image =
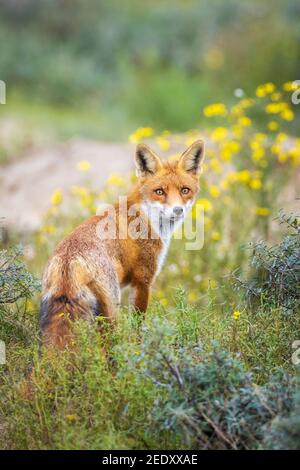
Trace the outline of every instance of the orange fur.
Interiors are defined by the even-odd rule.
[[[70,326],[74,319],[83,318],[90,322],[95,315],[103,315],[111,324],[115,321],[121,296],[121,288],[128,285],[132,286],[134,307],[144,313],[147,308],[151,285],[160,267],[159,259],[165,249],[165,243],[160,233],[154,238],[143,239],[123,238],[119,236],[123,229],[127,231],[135,216],[124,214],[120,208],[120,204],[115,204],[117,238],[111,239],[98,238],[97,229],[98,223],[108,220],[110,216],[104,209],[101,214],[92,217],[76,228],[72,233],[59,243],[45,270],[43,281],[41,313],[41,326],[44,342],[62,348],[71,341]],[[128,196],[128,208],[137,205],[143,225],[149,231],[159,232],[148,213],[146,207],[157,206],[169,216],[176,207],[186,208],[194,199],[198,191],[198,174],[203,158],[203,143],[199,141],[193,144],[182,156],[178,162],[162,162],[145,144],[137,147],[136,161],[139,180]],[[188,188],[188,192],[182,190]]]

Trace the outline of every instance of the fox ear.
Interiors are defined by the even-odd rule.
[[[136,165],[136,172],[137,176],[141,177],[155,174],[158,169],[162,167],[162,163],[160,159],[146,144],[140,144],[137,146],[135,159]]]
[[[182,155],[178,163],[178,166],[187,172],[192,173],[196,175],[199,174],[202,165],[204,160],[204,142],[201,140],[196,140]]]

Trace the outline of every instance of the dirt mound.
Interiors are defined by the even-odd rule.
[[[93,187],[101,189],[109,176],[113,173],[123,174],[128,173],[133,169],[133,163],[134,147],[127,144],[101,143],[93,141],[75,139],[66,143],[40,149],[35,149],[20,159],[4,167],[0,167],[0,218],[4,219],[4,225],[8,227],[14,226],[16,230],[33,230],[39,227],[43,213],[49,207],[51,196],[57,187],[66,190],[75,185],[85,184],[87,180],[91,183]],[[91,165],[91,170],[87,173],[78,170],[77,165],[81,160],[88,160]]]

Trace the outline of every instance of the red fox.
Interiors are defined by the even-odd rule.
[[[61,348],[68,344],[70,337],[70,324],[72,320],[83,318],[90,321],[94,316],[103,315],[110,323],[115,321],[123,287],[131,286],[133,305],[139,312],[146,312],[151,286],[164,261],[173,231],[180,224],[195,201],[199,188],[199,174],[204,158],[204,142],[199,140],[193,143],[181,156],[178,160],[162,162],[158,156],[147,146],[141,143],[137,147],[135,159],[138,181],[127,197],[127,211],[122,211],[120,203],[113,205],[114,214],[104,208],[100,214],[91,217],[76,228],[72,233],[59,243],[48,263],[43,277],[40,319],[43,340],[45,344]],[[115,236],[107,237],[100,229],[104,221],[106,226],[115,223]],[[129,227],[137,229],[138,236],[127,235]],[[135,216],[138,208],[139,217]]]

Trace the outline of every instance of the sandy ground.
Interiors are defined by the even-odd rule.
[[[13,227],[17,230],[33,230],[39,227],[43,213],[49,207],[51,196],[56,188],[66,190],[74,185],[84,185],[88,180],[93,187],[101,189],[107,179],[112,173],[125,174],[130,172],[134,166],[133,160],[134,146],[127,144],[101,143],[93,141],[76,139],[66,143],[31,151],[16,161],[4,167],[0,167],[0,215],[2,226]],[[88,160],[91,164],[91,170],[87,173],[82,172],[77,169],[77,164],[82,160]]]

